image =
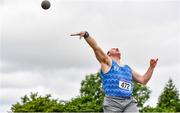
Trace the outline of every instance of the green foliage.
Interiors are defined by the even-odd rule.
[[[102,89],[101,84],[100,74],[98,73],[94,74],[91,74],[86,76],[85,80],[82,80],[81,85],[80,92],[80,96],[76,98],[73,99],[65,105],[66,110],[64,111],[68,111],[72,112],[76,111],[81,112],[101,112],[103,111],[103,107],[102,105],[103,103],[104,93]]]
[[[94,103],[96,105],[95,108],[96,111],[101,112],[103,111],[103,105],[102,107],[103,103],[104,95],[105,95],[102,88],[102,82],[100,77],[100,73],[95,73],[97,74],[91,74],[86,76],[85,80],[82,80],[81,85],[81,87],[80,92],[82,97],[91,97],[92,101],[91,99],[92,103]]]
[[[104,96],[104,93],[101,86],[101,82],[100,73],[95,73],[97,74],[91,74],[86,76],[85,80],[82,80],[81,84],[81,88],[80,90],[81,96],[90,96],[94,99],[98,99],[97,100],[101,97]]]
[[[94,112],[99,111],[99,105],[98,105],[96,100],[92,99],[92,97],[88,96],[84,96],[82,97],[77,97],[73,99],[65,105],[65,107],[64,111],[67,112]]]
[[[134,83],[133,97],[137,100],[137,106],[141,109],[142,109],[145,102],[149,99],[150,95],[151,92],[149,88],[143,85],[139,84],[135,82]]]
[[[145,107],[142,107],[144,108],[139,111],[141,112],[156,112],[155,108],[151,107],[149,105]]]
[[[177,89],[176,89],[174,84],[173,83],[172,79],[170,78],[168,82],[164,88],[164,90],[160,96],[158,101],[157,106],[158,108],[162,108],[164,110],[162,111],[169,112],[180,112],[179,109],[180,104],[179,93]]]
[[[58,103],[57,100],[53,99],[50,99],[51,95],[47,95],[43,97],[42,96],[38,96],[38,93],[31,93],[29,98],[26,94],[25,96],[21,98],[21,102],[17,102],[16,104],[12,105],[11,110],[14,112],[51,112],[62,111],[63,109],[63,104]]]

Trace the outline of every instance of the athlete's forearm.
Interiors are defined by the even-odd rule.
[[[85,38],[86,41],[93,50],[95,50],[99,48],[99,47],[97,43],[93,37],[89,36],[88,38]]]
[[[96,56],[97,60],[101,63],[102,62],[106,62],[106,59],[108,59],[108,57],[98,45],[94,38],[90,36],[88,32],[86,31],[83,32],[83,31],[79,33],[72,34],[69,36],[80,36],[80,40],[83,36],[84,38],[89,45],[93,50]]]
[[[154,69],[155,68],[149,67],[147,71],[144,75],[143,77],[144,81],[144,85],[145,84],[149,81],[152,76]]]

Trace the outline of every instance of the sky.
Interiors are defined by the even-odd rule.
[[[51,6],[49,10],[44,10],[40,7],[42,0],[0,0],[0,70],[0,111],[5,112],[10,111],[11,105],[16,103],[20,98],[26,94],[28,95],[32,92],[38,92],[40,95],[51,94],[53,98],[57,98],[60,100],[69,100],[79,95],[80,83],[88,74],[99,72],[100,66],[92,50],[84,40],[79,40],[78,37],[70,37],[70,33],[75,33],[87,30],[90,34],[97,42],[100,47],[106,52],[113,47],[118,47],[120,50],[122,55],[121,64],[127,64],[133,69],[143,75],[147,70],[149,66],[149,60],[152,58],[158,58],[159,60],[152,77],[147,85],[152,92],[146,105],[155,106],[162,91],[169,78],[171,78],[179,91],[180,91],[180,11],[180,1],[176,0],[91,0],[48,0],[51,2]]]

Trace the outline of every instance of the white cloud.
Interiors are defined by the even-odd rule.
[[[0,106],[0,112],[3,113],[11,111],[9,105],[10,104],[4,104]]]
[[[41,84],[42,83],[41,79],[42,81],[42,75],[41,75],[37,73],[30,72],[18,71],[20,72],[5,73],[1,73],[1,80],[0,78],[1,87],[6,88],[6,87],[9,88],[9,87],[11,88],[15,87],[22,88],[30,88],[36,86],[37,84]]]
[[[95,72],[96,74],[97,70],[95,69],[76,69],[70,68],[72,69],[56,70],[43,70],[39,72],[35,71],[25,72],[5,73],[7,74],[1,73],[0,72],[1,78],[0,84],[1,83],[0,91],[1,89],[0,98],[1,105],[3,105],[0,110],[0,111],[4,111],[10,109],[11,105],[17,103],[15,102],[20,101],[20,97],[21,97],[27,94],[28,95],[32,92],[38,92],[39,94],[40,95],[51,94],[53,98],[57,98],[60,100],[69,100],[74,97],[75,97],[80,94],[79,91],[80,87],[80,83],[84,78],[85,80],[85,75]]]

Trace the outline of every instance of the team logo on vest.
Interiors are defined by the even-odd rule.
[[[118,66],[114,66],[113,70],[118,71],[119,71],[119,67]]]

